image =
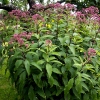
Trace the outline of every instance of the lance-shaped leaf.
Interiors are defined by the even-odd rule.
[[[40,67],[36,62],[32,62],[31,65],[32,65],[41,71],[42,71],[41,65]]]
[[[52,66],[51,65],[47,63],[46,65],[46,69],[49,77],[51,77],[52,71]]]
[[[69,48],[73,54],[74,56],[75,54],[75,47],[72,43],[69,47]]]
[[[65,86],[64,93],[66,95],[67,95],[69,91],[73,86],[74,80],[74,78],[72,78],[67,82],[69,83]]]
[[[26,59],[24,62],[25,68],[28,75],[30,75],[30,62]]]

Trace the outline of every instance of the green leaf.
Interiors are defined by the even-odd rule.
[[[69,46],[70,40],[70,36],[65,36],[66,42]]]
[[[19,81],[22,83],[24,83],[26,78],[26,71],[22,71],[24,72],[20,73],[20,75],[19,78],[20,76]]]
[[[86,84],[83,82],[81,83],[83,88],[85,88],[88,92],[89,90],[89,89],[87,85],[88,84]]]
[[[32,62],[31,65],[32,65],[41,71],[42,71],[41,65],[40,67],[36,62]]]
[[[42,97],[45,99],[46,99],[46,97],[44,91],[42,89],[38,89],[37,93]]]
[[[81,62],[82,63],[83,63],[83,59],[80,55],[79,58]]]
[[[22,75],[20,74],[24,72],[26,72],[27,73],[25,69],[26,68],[20,67],[16,70],[15,76],[15,80],[17,80],[18,76]],[[24,74],[25,74],[26,73],[24,73]]]
[[[78,85],[77,83],[75,87],[79,95],[80,94],[82,93],[82,84],[80,82]]]
[[[34,92],[33,86],[30,86],[28,92],[28,96],[30,100],[36,100],[36,96]]]
[[[94,66],[90,64],[86,64],[86,66],[84,66],[84,70],[89,70],[93,72],[95,72],[94,67]]]
[[[53,68],[52,70],[54,73],[61,74],[61,73],[57,68]]]
[[[75,90],[77,89],[73,88],[73,92],[75,96],[79,99],[80,99],[80,94]]]
[[[41,79],[42,78],[38,76],[40,75],[35,75],[34,73],[32,74],[34,82],[36,83],[37,87],[42,88],[42,84],[40,84]]]
[[[19,85],[20,90],[22,91],[25,85],[26,75],[26,71],[22,71],[24,72],[21,72],[19,76],[19,81],[18,78],[18,74],[17,76],[15,75],[17,81]],[[16,72],[16,74],[17,74],[17,73]]]
[[[64,100],[71,100],[70,97],[71,99],[71,94],[70,93],[66,94],[68,95],[64,94]]]
[[[56,60],[51,60],[53,61],[49,61],[55,63],[63,65],[62,64],[60,61]]]
[[[92,89],[91,92],[92,97],[93,95],[92,100],[96,100],[97,98],[97,94],[98,94],[96,89]]]
[[[54,82],[54,80],[52,76],[49,78],[48,77],[48,82],[50,85],[50,87],[52,87]]]
[[[50,58],[49,56],[49,61],[55,60],[56,58],[52,56]]]
[[[63,92],[63,88],[61,88],[57,91],[56,96],[58,96]]]
[[[84,73],[81,74],[81,75],[83,78],[88,80],[92,83],[93,83],[89,75]]]
[[[59,52],[51,52],[50,55],[62,56],[61,55],[61,53]]]
[[[53,84],[59,87],[60,87],[58,81],[57,80],[53,78],[54,82],[53,80]]]
[[[75,54],[75,46],[72,44],[70,44],[69,48],[73,54],[74,56]]]
[[[47,54],[45,50],[39,48],[39,52],[40,51],[45,54],[47,55]]]
[[[75,78],[71,78],[68,82],[69,83],[65,86],[64,90],[64,94],[67,95],[68,94],[70,89],[73,87],[74,79]]]
[[[14,30],[14,33],[19,33],[19,30]]]
[[[29,54],[31,55],[35,55],[38,56],[38,54],[36,52],[30,51],[25,55]]]
[[[51,53],[56,50],[57,46],[53,45],[52,46],[50,49],[50,53]]]
[[[64,52],[64,48],[63,47],[61,52],[59,52],[59,56],[61,56],[65,58],[66,58],[66,52]]]
[[[39,38],[42,40],[44,40],[48,38],[49,39],[51,39],[55,36],[51,35],[44,35]]]
[[[45,61],[49,62],[49,56],[45,53],[43,53],[43,57],[45,60]]]
[[[28,61],[32,60],[32,53],[28,52],[28,54],[27,52],[25,56],[26,58],[26,59],[30,60]]]
[[[64,66],[61,67],[61,72],[64,74],[66,71],[66,67]]]
[[[31,44],[30,49],[29,47],[30,51],[32,49],[37,49],[38,47],[38,43],[33,43],[35,44]]]
[[[23,62],[23,60],[17,60],[15,63],[15,69],[13,70],[17,70],[18,66],[19,68],[20,66]]]
[[[83,99],[84,100],[91,100],[89,98],[89,94],[84,94]]]
[[[74,64],[73,65],[73,66],[80,70],[82,68],[82,64],[76,63]]]
[[[37,38],[38,40],[40,36],[38,35],[40,34],[33,34],[33,36]]]
[[[80,94],[82,91],[82,86],[81,82],[82,82],[81,74],[79,72],[78,75],[75,81],[75,87],[78,93]]]
[[[60,37],[58,38],[62,46],[63,44],[64,46],[65,41],[64,38]]]
[[[70,41],[70,36],[67,36],[63,37],[58,37],[59,41],[60,41],[61,45],[65,45],[65,43],[69,45]],[[61,26],[61,25],[60,24],[60,26]]]
[[[52,66],[51,65],[47,63],[46,65],[46,69],[49,77],[50,79],[52,72]]]
[[[49,92],[47,87],[45,90],[45,94],[47,98],[50,98],[51,94],[52,95],[50,90]]]
[[[53,85],[59,86],[57,87],[60,87],[58,81],[51,76],[52,77],[48,78],[48,82],[52,88]]]
[[[85,78],[86,77],[90,78],[91,77],[87,74],[83,73],[82,74],[81,76]]]
[[[67,69],[69,69],[71,67],[72,63],[70,58],[65,58],[64,61],[66,65]]]
[[[30,62],[26,59],[24,62],[25,68],[28,75],[30,75]]]
[[[37,64],[41,65],[41,64],[45,63],[44,59],[42,60],[37,61]]]

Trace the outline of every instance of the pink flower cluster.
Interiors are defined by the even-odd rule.
[[[82,12],[86,15],[91,15],[98,14],[99,13],[99,9],[97,7],[91,6],[90,7],[83,9],[82,8]]]
[[[63,8],[63,7],[60,3],[56,3],[52,6],[55,8]]]
[[[100,15],[98,14],[99,12],[98,8],[93,6],[90,6],[92,7],[82,9],[82,11],[76,11],[72,12],[71,16],[72,15],[77,17],[76,18],[78,22],[83,22],[81,23],[86,22],[86,19],[90,19],[94,24],[100,24]],[[71,4],[69,4],[68,7],[71,7]],[[67,4],[66,3],[66,5],[67,5]]]
[[[11,17],[16,16],[18,18],[26,18],[29,14],[28,10],[27,12],[24,12],[20,10],[11,10],[13,11],[9,12],[9,14]]]
[[[26,40],[27,40],[31,39],[32,33],[28,33],[27,35],[27,32],[25,32],[18,34],[14,34],[10,41],[9,40],[9,44],[14,44],[12,43],[17,42],[20,46],[23,45],[27,46],[28,45],[24,43],[26,38]],[[33,42],[32,41],[32,43],[33,43]]]
[[[73,4],[68,3],[63,6],[66,8],[66,9],[76,11],[77,9],[75,5]]]
[[[96,50],[92,48],[89,48],[87,52],[88,56],[90,57],[94,57],[96,54]]]
[[[86,18],[84,14],[82,12],[78,11],[77,13],[76,11],[76,17],[79,22],[86,22]]]
[[[47,5],[52,8],[61,8],[59,9],[63,8],[61,9],[65,8],[69,10],[76,10],[76,8],[74,4],[72,4],[68,3],[64,4],[64,6],[59,3],[56,3],[52,4]]]
[[[96,50],[92,48],[88,48],[87,52],[84,52],[84,56],[85,58],[88,62],[92,60],[90,59],[95,56],[96,56]]]
[[[91,20],[95,21],[93,22],[96,23],[100,24],[100,15],[98,14],[95,14],[91,15]]]
[[[38,9],[43,9],[45,7],[41,4],[36,4],[32,6],[32,8],[36,9],[40,10]]]
[[[32,18],[36,24],[37,24],[39,20],[44,21],[44,18],[38,14],[36,14],[32,16]]]
[[[52,46],[52,41],[50,39],[46,39],[48,40],[45,40],[45,45],[48,46]]]
[[[59,8],[63,8],[63,6],[59,3],[55,3],[53,4],[49,4],[48,7],[53,8],[57,8],[55,9]]]

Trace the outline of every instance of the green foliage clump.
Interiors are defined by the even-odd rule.
[[[38,11],[38,7],[44,7],[41,5],[36,5],[37,9],[37,14],[32,15],[28,12],[23,12],[19,10],[15,10],[9,13],[9,15],[4,19],[1,30],[3,34],[0,34],[1,40],[3,43],[1,46],[3,47],[1,55],[8,58],[8,63],[7,68],[10,73],[10,77],[13,83],[14,83],[19,95],[22,100],[99,100],[100,98],[100,41],[100,32],[99,27],[100,25],[99,20],[100,16],[98,14],[98,8],[92,7],[85,9],[81,12],[77,11],[73,4],[66,4],[63,6],[58,3],[51,6],[49,9]]]

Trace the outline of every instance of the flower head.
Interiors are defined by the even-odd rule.
[[[49,39],[45,40],[46,47],[47,46],[51,46],[52,45],[52,41]]]
[[[63,6],[68,10],[71,10],[76,11],[77,10],[75,5],[73,4],[68,3]]]
[[[20,44],[20,46],[24,44],[24,42],[23,38],[18,38],[18,41],[17,39],[19,46]]]
[[[25,47],[28,48],[29,46],[29,44],[25,44]]]
[[[76,11],[76,17],[79,22],[85,22],[86,21],[86,17],[85,16],[82,12],[78,11],[77,13]]]
[[[41,4],[36,4],[32,6],[32,8],[36,9],[40,10],[38,9],[43,9],[45,7]]]
[[[89,48],[87,52],[88,54],[88,56],[92,57],[96,55],[96,50],[92,48]]]
[[[32,18],[36,24],[37,24],[37,23],[39,20],[44,21],[43,17],[38,14],[36,14],[32,16]]]
[[[92,14],[94,15],[91,15],[90,19],[92,19],[90,20],[94,22],[92,23],[99,24],[100,24],[100,15],[96,14]]]
[[[27,40],[31,39],[32,33],[30,32],[31,33],[23,32],[19,34],[17,34],[17,33],[13,35],[13,36],[9,42],[9,44],[14,44],[12,43],[17,42],[20,46],[26,44],[24,43],[26,39]]]
[[[29,14],[29,12],[24,12],[20,10],[11,10],[13,11],[9,12],[10,17],[14,17],[15,16],[17,18],[26,18]]]
[[[62,8],[63,7],[60,3],[56,3],[52,6],[55,8]]]
[[[95,14],[98,14],[99,13],[99,9],[97,7],[91,6],[89,7],[84,9],[83,7],[82,11],[83,13],[88,16]]]

